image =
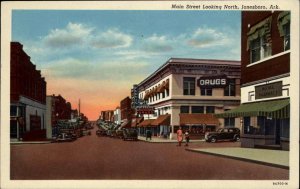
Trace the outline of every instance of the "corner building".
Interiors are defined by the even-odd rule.
[[[141,130],[145,132],[145,127],[152,130],[152,135],[168,138],[176,138],[176,131],[180,126],[191,131],[191,137],[197,138],[204,134],[205,130],[214,130],[220,127],[227,127],[232,126],[239,127],[240,125],[238,120],[234,118],[216,118],[213,114],[219,113],[236,108],[240,105],[240,61],[215,60],[195,59],[171,58],[147,78],[138,84],[139,99],[142,99],[147,106],[154,108],[154,114],[142,114],[144,121],[140,123]]]
[[[287,150],[289,149],[290,117],[290,87],[291,83],[290,78],[290,12],[286,11],[265,11],[261,12],[245,11],[242,14],[242,40],[241,53],[242,57],[241,76],[241,106],[234,110],[229,111],[219,116],[227,118],[234,117],[239,117],[242,125],[242,130],[241,143],[242,147],[273,148]]]
[[[23,49],[23,45],[18,42],[11,42],[11,49],[10,72],[10,138],[14,140],[16,139],[21,140],[41,140],[46,139],[46,126],[45,122],[46,112],[46,83],[45,78],[41,76],[41,71],[36,69],[36,66],[31,62],[30,57]]]

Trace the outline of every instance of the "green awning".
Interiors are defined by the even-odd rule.
[[[270,117],[276,119],[280,119],[289,118],[290,116],[290,99],[282,99],[280,100],[264,101],[260,102],[250,103],[241,104],[238,108],[227,111],[223,113],[217,114],[216,113],[216,117],[220,118],[235,117],[252,117],[261,116]]]

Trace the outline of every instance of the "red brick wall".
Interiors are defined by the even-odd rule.
[[[271,11],[243,11],[242,14],[242,31],[241,29],[242,34],[241,47],[242,51],[241,56],[241,64],[242,62],[241,71],[242,77],[241,84],[243,84],[271,77],[291,72],[290,71],[290,55],[289,53],[283,56],[277,57],[267,61],[261,64],[254,65],[249,67],[245,67],[250,63],[250,52],[247,48],[247,34],[249,30],[248,25],[253,26],[268,17],[272,15],[271,35],[272,41],[272,55],[275,55],[284,51],[284,41],[283,37],[280,37],[277,24],[277,19],[280,12],[276,10],[273,14]]]

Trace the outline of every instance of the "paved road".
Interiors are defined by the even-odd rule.
[[[132,141],[124,141],[117,139],[102,137],[97,137],[94,130],[91,136],[85,136],[73,142],[67,143],[35,144],[11,145],[11,179],[37,180],[74,179],[132,179],[179,180],[220,180],[224,179],[229,180],[233,179],[252,180],[284,180],[288,179],[289,171],[284,169],[271,167],[257,164],[203,154],[186,151],[184,146],[178,147],[173,143],[168,143],[164,144],[158,143],[148,143],[140,141],[136,142]],[[190,147],[204,147],[237,146],[239,143],[226,142],[214,144],[203,143],[199,144],[190,144]]]

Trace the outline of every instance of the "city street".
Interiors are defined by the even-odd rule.
[[[142,141],[122,141],[124,140],[105,137],[99,137],[95,134],[96,128],[92,132],[92,136],[87,136],[80,138],[73,142],[42,144],[33,144],[11,145],[11,179],[31,180],[78,179],[141,179],[170,180],[174,179],[179,180],[220,180],[224,179],[229,180],[233,179],[250,180],[280,180],[289,179],[289,170],[278,168],[237,160],[186,151],[185,146],[177,147],[175,143],[149,143]],[[213,144],[202,142],[200,143],[191,143],[189,147],[205,147],[238,146],[240,143],[226,142],[222,142]]]

